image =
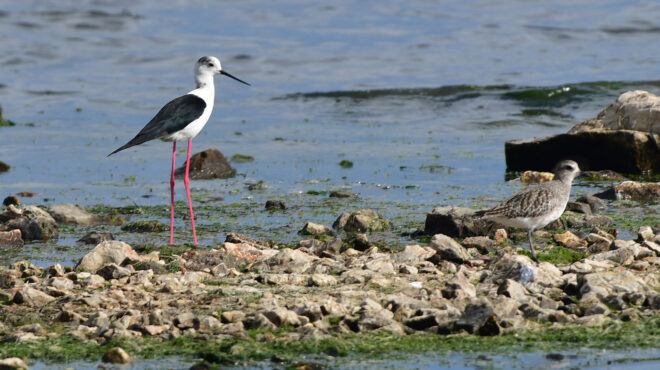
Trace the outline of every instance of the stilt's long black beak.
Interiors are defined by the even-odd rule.
[[[240,82],[249,86],[251,86],[250,84],[234,76],[229,73],[224,71],[225,70],[221,70],[220,73],[221,74],[229,77]]]

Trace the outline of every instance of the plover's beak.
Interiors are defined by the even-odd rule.
[[[229,77],[233,79],[249,86],[251,86],[250,84],[234,76],[229,73],[224,71],[225,70],[221,70],[220,73],[221,74]]]

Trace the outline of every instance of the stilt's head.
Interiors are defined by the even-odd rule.
[[[206,85],[210,79],[212,82],[213,76],[218,74],[222,74],[238,81],[249,86],[250,84],[222,70],[222,67],[220,61],[217,57],[211,56],[204,56],[197,61],[195,65],[195,70],[196,80],[198,87]]]
[[[569,160],[563,160],[556,165],[553,171],[555,176],[555,179],[560,181],[571,184],[573,180],[580,172],[578,165],[575,161]]]

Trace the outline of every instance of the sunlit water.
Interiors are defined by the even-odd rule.
[[[0,197],[23,191],[37,192],[37,197],[22,199],[25,204],[50,205],[66,201],[89,206],[167,205],[171,145],[154,141],[107,158],[107,154],[133,137],[165,102],[194,88],[192,66],[199,55],[219,55],[226,70],[254,85],[250,88],[220,76],[216,78],[216,109],[206,128],[193,142],[193,151],[218,147],[228,158],[237,153],[255,157],[252,163],[233,163],[239,175],[229,180],[194,181],[191,187],[198,205],[245,204],[242,214],[232,220],[203,210],[197,213],[202,245],[217,245],[230,230],[290,243],[300,238],[295,233],[307,221],[331,224],[340,211],[369,206],[396,220],[408,217],[421,228],[425,214],[438,204],[489,205],[501,200],[521,186],[504,182],[504,141],[563,133],[580,120],[593,117],[625,90],[643,89],[659,94],[660,3],[640,1],[454,1],[441,3],[422,1],[334,2],[278,1],[211,2],[107,1],[0,2],[0,101],[5,117],[18,123],[16,127],[0,127],[0,159],[13,167],[0,175]],[[69,248],[89,227],[63,231],[59,242],[29,244],[22,250],[5,253],[6,263],[24,257],[44,266],[56,262],[71,266],[88,248]],[[327,194],[308,196],[307,191],[347,190],[359,193],[359,201],[333,200],[337,212],[316,212],[328,204]],[[263,203],[272,198],[284,198],[290,210],[283,214],[263,212]],[[146,236],[119,233],[118,238],[134,243],[166,243]],[[178,241],[190,242],[186,221],[178,217],[176,227]],[[573,194],[592,193],[597,187],[579,182]],[[246,183],[266,182],[266,190],[248,191]],[[658,204],[642,205],[645,213],[657,214]],[[404,245],[408,240],[393,234],[386,237]],[[180,145],[178,163],[183,163],[186,145]],[[353,162],[352,169],[338,166],[341,159]],[[177,199],[184,200],[183,184],[178,184]],[[103,226],[95,228],[119,232],[115,227]]]

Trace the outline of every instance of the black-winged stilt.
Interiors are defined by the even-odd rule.
[[[251,85],[222,70],[220,60],[213,56],[203,56],[195,63],[195,79],[197,88],[171,101],[161,108],[154,118],[129,142],[112,152],[108,156],[130,147],[135,146],[154,139],[173,142],[172,170],[170,179],[171,195],[170,244],[173,244],[174,200],[174,188],[175,182],[174,178],[176,155],[176,141],[188,140],[187,158],[184,181],[188,201],[195,246],[197,244],[197,240],[193,207],[191,201],[189,186],[189,171],[191,147],[191,140],[198,135],[209,119],[213,109],[215,92],[214,85],[214,75],[222,74],[247,85]]]

